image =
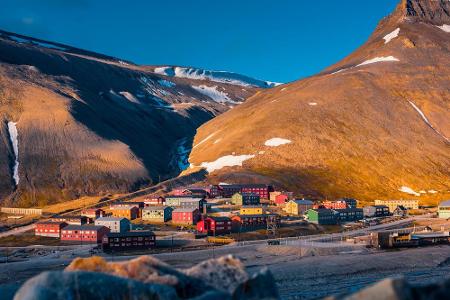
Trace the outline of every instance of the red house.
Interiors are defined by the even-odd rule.
[[[335,209],[346,209],[347,207],[347,202],[343,201],[325,201],[320,204],[314,206],[313,208],[318,209],[318,208]]]
[[[43,221],[35,224],[35,235],[41,236],[54,237],[59,238],[61,233],[62,228],[63,228],[69,224],[62,222],[47,221]]]
[[[280,206],[284,206],[288,201],[293,199],[293,193],[291,192],[283,192],[282,194],[275,196],[275,202],[274,200],[275,205]]]
[[[192,208],[178,208],[172,211],[172,223],[176,224],[195,225],[200,218],[201,218],[201,214],[198,209]]]
[[[241,192],[244,193],[254,193],[260,196],[260,199],[269,199],[269,193],[273,191],[274,191],[273,187],[268,185],[262,184],[245,184],[247,185],[242,185]]]
[[[219,234],[227,234],[231,232],[231,219],[227,217],[205,217],[204,219],[200,220],[197,224],[197,231],[203,233],[214,234],[212,235]]]
[[[231,217],[232,223],[232,228],[235,232],[240,231],[251,230],[266,227],[268,222],[275,223],[279,225],[281,221],[279,215],[273,214],[259,214],[257,215],[236,215]]]
[[[68,225],[61,230],[61,241],[73,241],[89,243],[101,243],[104,236],[109,233],[110,230],[105,226],[87,225]]]
[[[157,197],[148,198],[144,199],[144,205],[145,207],[152,206],[160,206],[165,204],[165,198],[161,196]]]

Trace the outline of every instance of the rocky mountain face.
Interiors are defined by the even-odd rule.
[[[450,172],[450,2],[442,0],[402,0],[392,14],[381,21],[367,42],[346,58],[315,76],[260,92],[250,98],[242,105],[210,121],[198,129],[190,159],[191,169],[206,168],[211,182],[227,181],[234,182],[254,180],[274,183],[307,196],[335,198],[346,196],[366,200],[389,198],[419,198],[425,203],[436,202],[449,196]]]
[[[198,70],[211,73],[210,77],[172,76],[155,71],[155,67],[138,65],[111,57],[63,45],[0,31],[0,200],[6,205],[40,205],[77,197],[81,195],[128,191],[144,184],[150,184],[176,175],[185,168],[193,137],[198,126],[240,103],[266,84],[243,76],[239,82],[225,74],[217,81],[212,71]]]

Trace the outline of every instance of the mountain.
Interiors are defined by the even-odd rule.
[[[191,170],[206,168],[211,182],[230,182],[253,181],[273,183],[310,197],[353,197],[365,201],[388,198],[419,198],[425,203],[435,202],[449,196],[450,174],[450,1],[438,0],[402,0],[392,14],[381,21],[367,42],[343,60],[314,76],[257,93],[240,106],[219,116],[198,128],[190,158]]]
[[[138,65],[112,57],[64,45],[7,32],[0,30],[0,198],[5,205],[41,205],[86,195],[130,191],[144,184],[149,184],[175,176],[185,168],[193,137],[198,126],[244,101],[264,86],[263,82],[239,75],[233,75],[233,79],[244,79],[249,84],[215,80],[207,76],[195,78],[166,75],[155,71],[155,67]]]

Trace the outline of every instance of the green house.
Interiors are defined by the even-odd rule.
[[[321,225],[334,225],[338,223],[338,215],[334,210],[330,209],[318,208],[320,209],[309,209],[306,213],[309,222]]]

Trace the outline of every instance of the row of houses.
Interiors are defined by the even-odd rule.
[[[273,186],[265,184],[247,184],[227,184],[211,185],[204,187],[189,187],[175,190],[171,193],[176,196],[185,195],[194,195],[196,196],[201,195],[206,198],[215,198],[219,197],[224,198],[230,198],[237,193],[252,193],[258,195],[262,199],[268,200],[270,193],[274,191]]]

